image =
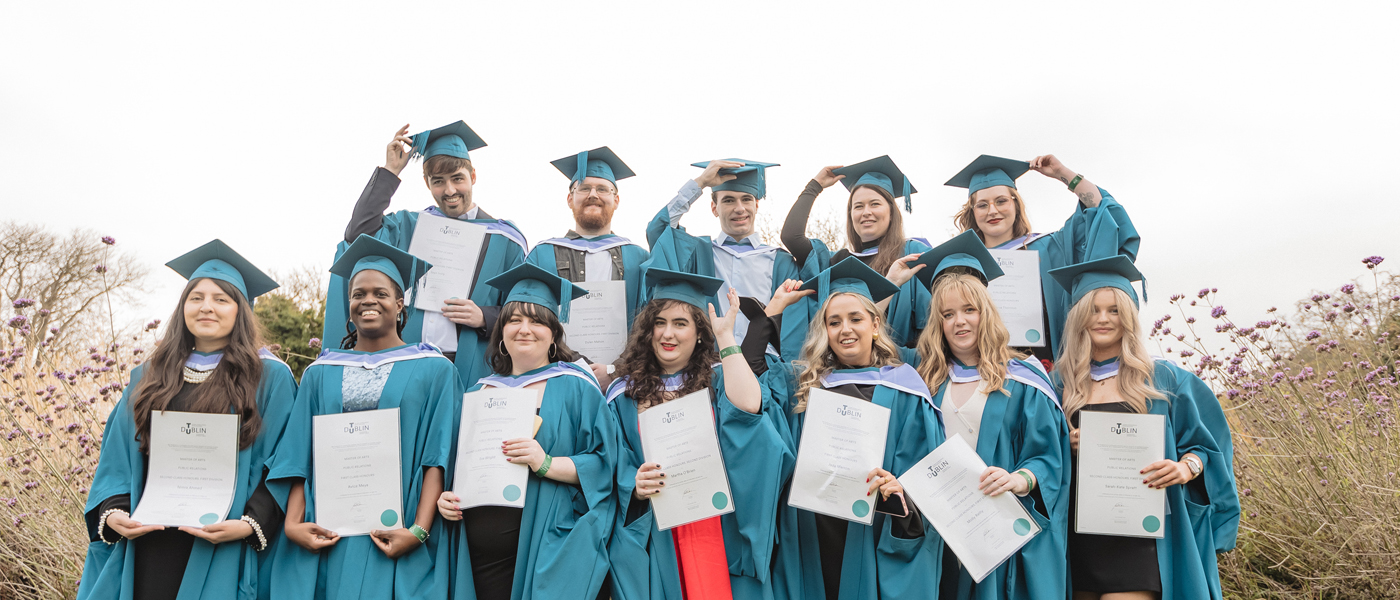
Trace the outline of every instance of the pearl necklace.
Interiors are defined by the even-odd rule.
[[[183,369],[183,380],[188,383],[200,384],[207,380],[212,375],[212,370],[208,371],[202,371],[196,370],[186,365]]]

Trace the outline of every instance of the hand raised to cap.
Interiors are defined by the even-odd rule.
[[[701,174],[695,178],[695,182],[702,188],[713,187],[737,178],[736,174],[719,174],[720,169],[728,169],[743,167],[743,163],[725,160],[715,160],[710,162]]]
[[[386,147],[386,159],[384,168],[398,176],[407,164],[412,153],[413,141],[407,134],[410,124],[405,124]]]
[[[833,172],[845,165],[824,166],[815,177],[814,175],[814,180],[824,189],[830,187],[839,181],[845,178],[845,175],[838,175]]]
[[[1061,181],[1067,183],[1072,175],[1066,167],[1053,155],[1048,154],[1033,158],[1030,162],[1030,168],[1041,174]]]

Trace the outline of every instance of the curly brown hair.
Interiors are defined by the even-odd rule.
[[[719,354],[716,348],[716,337],[707,315],[696,306],[681,301],[669,299],[656,299],[644,306],[635,319],[626,347],[620,359],[619,374],[628,378],[625,393],[643,409],[663,403],[666,399],[662,381],[662,368],[653,351],[652,347],[654,324],[661,312],[678,305],[687,307],[696,327],[698,343],[683,371],[684,383],[675,397],[683,396],[710,387],[714,364],[719,362]]]

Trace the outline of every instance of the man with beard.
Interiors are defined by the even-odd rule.
[[[472,190],[477,175],[468,152],[487,145],[463,120],[409,137],[407,124],[399,130],[386,148],[386,165],[377,168],[360,196],[336,254],[337,259],[360,234],[373,236],[407,253],[420,216],[425,214],[482,225],[487,231],[473,281],[481,283],[523,263],[527,240],[512,222],[495,219],[473,202]],[[457,365],[463,384],[470,388],[480,377],[491,374],[485,347],[498,312],[501,293],[488,285],[474,285],[472,290],[463,290],[462,297],[447,300],[440,312],[419,310],[406,302],[401,337],[407,343],[429,342]],[[400,182],[399,175],[413,157],[423,157],[423,178],[436,203],[422,210],[402,210],[385,214]],[[348,323],[348,295],[344,279],[333,275],[329,286],[323,338],[326,348],[335,348]]]
[[[621,202],[616,182],[636,175],[615,153],[605,146],[559,159],[552,162],[570,181],[566,203],[574,216],[575,228],[568,231],[565,236],[540,241],[525,260],[574,283],[579,283],[596,293],[602,286],[587,286],[589,282],[624,281],[626,304],[626,322],[629,332],[638,307],[644,304],[641,266],[648,258],[648,252],[628,239],[611,233],[612,216]],[[604,389],[611,378],[608,365],[617,357],[609,355],[590,356],[571,339],[571,345],[585,354]]]
[[[800,279],[799,267],[793,257],[784,249],[764,244],[756,230],[756,219],[760,201],[766,196],[766,169],[779,164],[739,159],[725,159],[692,164],[705,170],[698,177],[685,183],[675,197],[663,207],[648,225],[647,235],[653,257],[647,265],[723,279],[726,286],[709,300],[721,311],[728,311],[727,288],[734,287],[740,297],[759,301],[740,302],[747,306],[736,322],[735,333],[740,342],[747,331],[748,315],[762,315],[761,307],[785,281]],[[769,353],[780,353],[786,360],[799,360],[808,325],[807,302],[804,298],[784,311],[780,348],[768,347]],[[715,238],[692,236],[678,223],[707,186],[711,188],[711,211],[720,221],[721,235]]]

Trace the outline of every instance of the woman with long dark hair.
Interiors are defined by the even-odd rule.
[[[618,512],[609,547],[615,600],[712,599],[756,599],[772,597],[770,570],[774,547],[778,498],[794,458],[784,438],[781,408],[763,391],[736,343],[733,328],[738,312],[738,292],[729,290],[730,312],[721,318],[707,301],[724,283],[720,279],[655,268],[645,274],[650,300],[640,311],[621,359],[623,375],[608,388],[609,407],[621,430],[616,489]],[[708,390],[733,502],[733,512],[660,532],[651,509],[651,499],[666,491],[667,468],[679,468],[647,459],[642,452],[639,415],[687,395]],[[760,342],[755,356],[764,356],[764,342]]]
[[[531,471],[523,508],[488,506],[458,509],[459,496],[450,491],[440,493],[436,505],[452,541],[452,598],[458,600],[591,599],[597,597],[608,574],[606,547],[614,512],[612,493],[617,431],[592,371],[575,362],[580,357],[565,344],[563,325],[569,318],[569,303],[588,291],[534,265],[525,263],[484,283],[497,289],[505,301],[491,333],[491,363],[494,374],[480,379],[472,391],[493,387],[538,390],[537,429],[533,437],[502,440],[502,460],[525,466]]]
[[[91,540],[77,597],[203,600],[244,598],[250,590],[266,598],[268,577],[262,567],[281,540],[282,511],[266,487],[264,466],[287,422],[297,388],[290,368],[265,350],[251,300],[279,286],[218,239],[213,241],[167,264],[189,281],[159,343],[146,363],[133,370],[131,381],[109,416],[96,475],[88,497],[86,517]],[[238,481],[233,505],[223,518],[201,528],[187,527],[171,528],[137,522],[130,517],[145,488],[153,412],[236,413],[239,418]]]
[[[286,512],[285,535],[292,543],[275,556],[271,583],[273,598],[440,600],[448,595],[448,569],[438,567],[447,563],[449,544],[442,542],[434,504],[444,486],[444,471],[449,465],[455,409],[464,390],[453,364],[430,344],[407,344],[400,338],[406,301],[404,294],[431,265],[376,239],[361,234],[330,269],[347,282],[350,329],[341,350],[325,350],[304,372],[300,391],[285,434],[269,464],[268,484]],[[389,409],[398,409],[401,471],[400,484],[403,528],[371,531],[369,535],[342,537],[318,524],[312,457],[313,416]]]

